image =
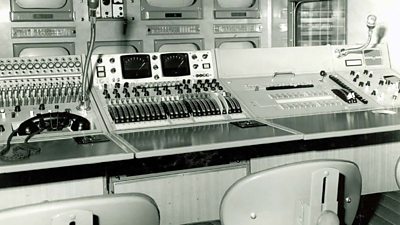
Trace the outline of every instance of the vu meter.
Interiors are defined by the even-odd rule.
[[[168,54],[162,54],[161,57],[161,61],[163,76],[168,77],[185,76],[190,75],[190,69],[188,55],[187,53],[170,53]]]
[[[134,79],[147,78],[152,77],[151,69],[150,56],[148,55],[123,55],[125,56],[121,56],[122,76],[125,79]]]

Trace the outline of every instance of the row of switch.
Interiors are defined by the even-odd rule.
[[[57,87],[52,87],[44,86],[40,87],[22,88],[5,88],[0,91],[0,98],[6,99],[7,98],[38,97],[45,97],[70,96],[77,95],[81,93],[81,89],[80,85],[75,85],[77,86]]]
[[[37,69],[45,69],[50,68],[48,69],[57,68],[72,68],[76,67],[80,68],[81,64],[80,60],[75,62],[65,62],[45,63],[38,63],[18,64],[0,64],[0,71],[9,70],[23,70],[30,69],[28,70]]]
[[[176,82],[170,82],[150,83],[145,83],[140,85],[134,84],[135,83],[131,84],[129,82],[125,82],[123,85],[119,82],[115,82],[113,86],[115,88],[120,88],[121,86],[125,88],[129,88],[132,84],[132,86],[140,89],[143,88],[151,88],[172,87],[201,87],[207,86],[205,87],[210,87],[214,86],[215,87],[220,86],[220,83],[215,79],[209,80],[211,79],[207,79],[201,80],[203,79],[198,79],[197,81],[193,81],[189,79],[183,79],[182,81]],[[108,84],[103,84],[103,88],[106,89],[111,85]]]
[[[125,97],[123,98],[137,97],[146,96],[144,97],[151,96],[158,96],[176,94],[185,94],[198,93],[210,91],[222,91],[223,87],[219,85],[219,81],[214,83],[209,83],[193,84],[189,86],[188,84],[177,84],[173,87],[167,86],[154,86],[152,87],[136,86],[129,90],[129,85],[125,84],[122,89],[122,93],[120,93],[121,86],[118,83],[114,85],[114,89],[109,91],[107,83],[104,85],[103,94],[106,99],[116,98],[120,98]],[[112,93],[115,96],[111,96]]]
[[[120,123],[135,122],[167,119],[168,116],[171,119],[194,117],[207,116],[236,113],[241,113],[242,111],[240,104],[236,99],[228,96],[223,97],[227,103],[227,109],[224,104],[218,104],[216,100],[212,98],[195,98],[172,101],[150,102],[142,102],[115,104],[111,104],[108,106],[108,110],[112,119],[116,123]]]
[[[60,96],[52,97],[48,96],[42,97],[22,97],[12,98],[0,98],[0,107],[23,106],[22,105],[28,106],[27,105],[45,104],[49,104],[68,103],[75,102],[79,99],[77,98],[81,95],[68,95],[66,96]]]

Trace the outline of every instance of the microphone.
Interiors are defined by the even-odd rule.
[[[376,25],[377,17],[374,15],[369,15],[367,18],[367,27],[370,29],[374,29]]]
[[[99,0],[88,0],[88,6],[89,12],[89,16],[94,17],[96,16],[96,11],[99,6]]]

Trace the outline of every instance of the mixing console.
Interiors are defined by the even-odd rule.
[[[299,74],[293,77],[275,78],[271,77],[259,78],[235,79],[230,79],[226,80],[227,84],[234,92],[240,96],[240,100],[246,103],[246,105],[255,117],[268,118],[274,118],[303,115],[308,115],[343,111],[347,111],[370,108],[375,105],[371,100],[362,93],[360,94],[351,89],[345,84],[335,77],[331,75],[324,78],[318,73],[314,74]],[[320,74],[328,74],[324,70]]]
[[[81,63],[82,61],[80,56],[66,56],[64,57],[33,57],[0,59],[0,142],[5,143],[7,139],[10,135],[17,136],[12,139],[20,142],[27,138],[37,134],[39,139],[50,139],[65,138],[66,134],[76,135],[76,133],[94,133],[102,131],[100,116],[95,110],[87,111],[80,111],[76,110],[77,102],[82,91],[81,86]]]
[[[226,91],[222,84],[216,79],[214,58],[211,51],[200,51],[196,52],[155,53],[145,54],[100,55],[92,57],[92,62],[94,81],[95,98],[106,121],[111,126],[112,130],[126,130],[139,128],[156,127],[217,121],[228,121],[247,117],[240,104],[236,98]]]
[[[220,49],[217,51],[218,71],[221,82],[238,97],[240,101],[252,116],[259,118],[266,118],[271,119],[285,117],[302,116],[318,114],[326,114],[338,112],[348,112],[395,107],[400,105],[399,92],[399,75],[391,69],[388,51],[385,45],[379,45],[375,48],[350,54],[340,58],[336,57],[334,50],[339,47],[333,46],[296,48],[237,50],[224,50]],[[286,63],[282,59],[286,59],[290,63]],[[244,56],[247,61],[242,61]]]

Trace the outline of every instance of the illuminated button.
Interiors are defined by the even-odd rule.
[[[7,67],[3,64],[0,65],[0,70],[5,70],[6,68]]]
[[[66,68],[68,66],[67,62],[64,62],[60,65],[64,68]]]
[[[48,66],[48,68],[54,68],[54,64],[53,63],[49,63]]]
[[[211,67],[210,63],[203,63],[203,69],[210,69]]]
[[[98,79],[99,78],[103,78],[106,77],[106,73],[104,72],[102,72],[98,71],[97,74]]]
[[[27,66],[25,65],[27,64],[21,64],[20,67],[20,69],[25,70]],[[1,69],[1,68],[0,67],[0,69]]]
[[[80,61],[76,61],[75,64],[76,67],[80,67],[81,66],[81,62]]]
[[[12,65],[11,64],[7,64],[6,66],[7,70],[12,70]]]
[[[17,64],[14,64],[13,67],[14,70],[17,70],[21,67]]]
[[[97,71],[100,72],[104,72],[105,70],[105,66],[97,66]]]
[[[54,64],[56,68],[60,68],[61,67],[61,63],[59,62],[57,62]]]
[[[41,66],[41,68],[46,69],[48,67],[46,63],[42,63]]]
[[[68,65],[68,67],[72,68],[76,65],[72,62],[69,62]]]
[[[35,63],[34,66],[35,69],[40,69],[40,67],[41,67],[39,63]]]

